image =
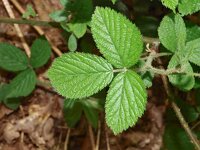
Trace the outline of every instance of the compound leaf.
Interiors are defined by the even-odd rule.
[[[174,52],[178,50],[182,51],[185,45],[186,37],[186,28],[184,22],[182,18],[178,13],[177,15],[175,15],[174,19],[168,16],[165,16],[161,22],[159,29],[158,27],[158,32],[159,38],[161,41],[161,42],[169,51]]]
[[[94,14],[92,18],[91,27],[92,34],[97,46],[100,50],[100,51],[108,61],[116,67],[119,68],[126,67],[130,67],[135,64],[138,60],[141,54],[143,47],[142,37],[140,32],[137,27],[133,24],[124,16],[109,8],[105,8],[97,7]]]
[[[178,0],[162,0],[162,4],[168,8],[169,8],[175,12],[175,10],[178,4]]]
[[[28,61],[27,57],[24,52],[21,51],[21,50],[14,46],[9,44],[4,43],[0,43],[0,67],[8,71],[18,71],[25,70],[28,66]]]
[[[184,16],[185,15],[189,15],[196,12],[200,10],[200,0],[180,0],[178,7],[179,12]]]
[[[200,66],[200,58],[199,60],[200,56],[200,38],[194,40],[193,41],[187,42],[185,49],[185,52],[188,54],[187,57],[189,61],[199,66]]]
[[[169,81],[174,85],[178,87],[180,89],[186,91],[192,89],[194,85],[195,81],[194,76],[183,74],[172,74],[167,77],[169,77]],[[177,68],[178,70],[178,67],[185,72],[189,73],[193,73],[193,71],[192,67],[188,61],[181,61],[179,57],[180,56],[174,55],[171,59],[168,66],[168,69],[173,69]]]
[[[49,77],[53,86],[61,95],[70,98],[80,98],[87,97],[98,92],[98,91],[102,89],[110,83],[113,77],[113,69],[111,65],[104,59],[100,57],[94,55],[81,53],[67,53],[69,54],[64,54],[53,62],[52,67],[49,69],[48,74]]]
[[[145,87],[143,82],[139,75],[132,71],[128,71],[126,72],[120,73],[116,76],[111,84],[106,100],[105,110],[106,114],[106,121],[108,125],[113,131],[116,135],[124,130],[125,130],[129,127],[133,126],[137,121],[139,117],[141,117],[144,112],[146,105],[147,101],[147,97]]]
[[[51,52],[51,47],[49,43],[45,38],[45,36],[44,38],[43,36],[35,40],[31,47],[31,55],[30,62],[33,67],[36,68],[43,66],[48,60],[50,58]]]

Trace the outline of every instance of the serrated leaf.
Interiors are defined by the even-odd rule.
[[[68,40],[68,47],[71,52],[72,52],[76,51],[77,47],[77,40],[75,36],[73,35],[75,34],[71,34]]]
[[[165,148],[167,148],[169,150],[193,150],[195,149],[193,143],[192,145],[191,141],[188,136],[184,129],[179,126],[175,124],[170,123],[172,124],[167,124],[166,127],[163,139]]]
[[[106,121],[108,125],[112,130],[115,134],[117,134],[131,127],[137,122],[138,118],[142,116],[146,107],[147,100],[147,96],[144,84],[142,80],[139,75],[132,71],[126,71],[128,72],[124,72],[120,73],[116,76],[111,84],[106,100],[105,110],[106,114]]]
[[[95,41],[100,51],[107,60],[117,68],[127,67],[131,67],[132,65],[136,64],[142,52],[143,46],[142,37],[140,32],[137,27],[133,24],[124,16],[109,8],[105,8],[97,7],[94,14],[92,18],[91,27],[92,34]]]
[[[64,114],[64,118],[67,123],[68,126],[72,128],[72,126],[73,128],[80,119],[82,114],[82,107],[80,103],[75,101],[76,100],[66,99],[68,100],[64,100],[64,105],[63,110]]]
[[[158,27],[158,32],[159,38],[161,41],[161,42],[169,51],[174,52],[178,50],[180,51],[184,49],[186,38],[186,28],[183,20],[179,14],[176,14],[174,18],[174,19],[168,16],[165,16],[161,22],[159,29]]]
[[[44,38],[43,36],[35,40],[31,47],[31,55],[30,62],[32,66],[32,67],[37,68],[43,66],[46,62],[47,64],[48,59],[50,58],[51,52],[51,47],[49,43],[45,38],[45,36]]]
[[[9,44],[4,43],[0,43],[0,67],[8,71],[18,71],[25,70],[28,66],[28,61],[27,57],[24,52],[21,51],[21,50],[14,46]]]
[[[175,10],[178,4],[178,0],[161,0],[163,5],[168,8],[169,8],[175,12]]]
[[[183,74],[170,74],[172,75],[168,75],[169,79],[169,80],[172,84],[176,86],[180,89],[186,91],[187,91],[193,88],[195,81],[194,76]],[[174,55],[169,62],[168,69],[173,69],[177,68],[177,69],[181,67],[181,70],[185,71],[183,72],[193,73],[193,70],[189,62],[187,61],[181,61],[179,57],[180,56]]]
[[[11,98],[15,98],[24,96],[28,96],[34,89],[36,84],[36,76],[35,72],[31,69],[28,69],[18,74],[9,84],[9,92],[6,97],[6,99]]]
[[[57,22],[67,21],[68,18],[66,17],[70,14],[64,10],[57,10],[59,11],[55,11],[50,14],[49,15],[50,18]]]
[[[180,0],[178,7],[179,12],[184,16],[185,15],[189,15],[194,13],[200,10],[200,0]]]
[[[187,57],[189,61],[199,66],[200,66],[200,38],[194,40],[193,41],[187,42],[184,53],[187,54]]]
[[[96,93],[108,85],[111,81],[113,77],[113,69],[111,65],[104,59],[101,57],[96,56],[91,54],[79,53],[67,53],[69,54],[64,54],[60,57],[55,60],[52,65],[48,72],[48,75],[53,86],[61,95],[70,98],[84,98]]]
[[[33,8],[32,5],[28,4],[26,10],[24,14],[23,12],[22,18],[28,19],[28,18],[32,16],[32,17],[36,17],[36,13]]]

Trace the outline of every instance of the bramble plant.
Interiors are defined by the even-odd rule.
[[[198,121],[200,104],[196,108],[180,100],[167,83],[166,76],[168,77],[170,83],[175,87],[184,92],[196,89],[199,93],[200,83],[200,76],[199,72],[200,68],[200,27],[185,20],[183,17],[200,11],[200,0],[161,0],[162,4],[173,11],[170,14],[163,17],[157,30],[158,38],[150,38],[142,35],[144,30],[140,29],[140,26],[133,23],[125,16],[115,10],[108,7],[93,7],[93,0],[77,0],[73,1],[65,0],[59,0],[65,9],[53,12],[49,15],[62,29],[68,33],[67,45],[70,52],[66,53],[55,59],[48,71],[47,75],[52,85],[59,94],[66,98],[64,105],[64,117],[69,127],[74,127],[79,120],[83,112],[92,126],[96,128],[98,125],[98,110],[102,110],[104,106],[102,102],[105,99],[105,118],[107,124],[115,134],[121,133],[136,124],[138,120],[144,113],[146,108],[148,95],[146,89],[152,86],[152,81],[155,75],[162,75],[165,90],[169,100],[175,113],[170,111],[167,115],[167,120],[177,116],[184,130],[178,126],[172,123],[167,123],[164,138],[164,143],[168,149],[200,149],[197,138],[200,134],[195,131],[192,133],[187,123]],[[49,44],[43,37],[35,41],[31,48],[31,57],[29,58],[19,49],[11,45],[3,43],[0,44],[0,67],[8,71],[17,72],[16,77],[8,84],[4,84],[0,89],[0,98],[9,108],[17,108],[21,101],[15,100],[18,105],[13,105],[7,101],[29,95],[35,87],[37,79],[34,69],[41,67],[48,61],[51,53]],[[92,34],[93,40],[101,55],[90,54],[91,45],[86,45],[82,46],[81,39],[87,34]],[[104,89],[107,93],[105,98],[96,98],[96,95]],[[181,147],[171,138],[176,131],[175,137],[185,146]],[[166,56],[168,59],[166,70],[160,58]],[[24,17],[36,15],[31,7]],[[158,59],[160,67],[154,67],[153,62]],[[118,0],[110,0],[111,4],[119,4]],[[85,50],[80,52],[81,47]],[[162,52],[158,52],[159,47]],[[86,41],[84,44],[90,42]]]

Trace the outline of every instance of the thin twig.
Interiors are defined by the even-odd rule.
[[[107,127],[106,123],[104,123],[105,129],[106,143],[107,150],[111,150],[110,148],[109,135],[108,137]]]
[[[64,146],[64,150],[68,150],[68,146],[69,140],[71,129],[69,127],[68,129],[65,141]]]
[[[44,31],[38,26],[33,26],[33,27],[39,34],[40,35],[45,35],[46,38],[49,42],[50,43],[53,50],[59,57],[60,55],[61,57],[62,53],[50,40],[48,36],[49,35],[46,35]],[[13,4],[22,15],[23,13],[24,15],[25,11],[22,7],[17,0],[11,0],[11,1]]]
[[[18,35],[19,36],[23,46],[28,57],[30,57],[31,51],[30,53],[30,49],[27,43],[26,42],[26,41],[18,24],[14,24],[15,29]],[[15,21],[15,17],[13,12],[8,1],[9,0],[2,0],[5,7],[9,16],[10,16],[9,20],[13,20],[14,19]],[[1,19],[0,21],[1,23]],[[11,18],[13,19],[10,19]]]

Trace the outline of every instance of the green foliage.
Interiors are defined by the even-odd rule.
[[[194,40],[198,38],[200,38],[200,27],[196,25],[190,25],[192,26],[187,26],[187,42]]]
[[[48,74],[52,84],[60,94],[66,97],[71,98],[81,98],[91,96],[91,95],[96,93],[102,89],[110,83],[113,77],[113,69],[111,65],[104,59],[100,57],[94,55],[81,53],[67,53],[69,54],[64,54],[60,57],[56,59],[53,63],[52,67],[49,69]]]
[[[178,50],[182,50],[184,47],[186,39],[186,28],[183,20],[180,15],[176,14],[174,18],[167,16],[165,16],[161,22],[159,29],[158,27],[158,32],[159,38],[161,42],[169,51],[174,52]]]
[[[59,11],[55,11],[50,14],[49,13],[50,18],[57,22],[60,22],[65,21],[69,18],[66,17],[70,14],[64,10],[57,10]]]
[[[125,130],[134,125],[137,121],[139,117],[141,117],[144,112],[146,105],[146,99],[147,97],[144,84],[142,80],[135,72],[131,71],[124,72],[120,73],[119,73],[111,84],[106,100],[105,110],[106,114],[106,121],[108,125],[113,131],[116,135],[124,130]]]
[[[28,66],[28,60],[24,52],[23,52],[19,49],[16,47],[9,44],[4,43],[0,43],[0,67],[8,71],[18,71],[25,70]]]
[[[115,4],[117,0],[111,0],[113,4]]]
[[[71,52],[72,52],[76,51],[77,47],[77,40],[75,36],[73,35],[75,34],[71,34],[68,40],[68,47]]]
[[[163,5],[166,6],[166,7],[171,9],[171,11],[172,9],[174,13],[179,1],[177,0],[161,0]]]
[[[179,12],[184,16],[185,15],[189,15],[196,12],[200,10],[200,0],[180,0],[178,7]]]
[[[187,54],[186,56],[189,61],[199,66],[200,66],[200,38],[193,40],[189,42],[187,42],[185,49],[186,54]]]
[[[51,47],[49,43],[45,38],[45,36],[44,38],[43,36],[35,40],[31,47],[31,52],[30,65],[31,63],[32,67],[37,68],[42,66],[47,63],[47,62],[50,57],[51,53]]]
[[[168,76],[171,83],[179,88],[183,90],[189,90],[193,88],[195,81],[194,76],[190,75],[180,74],[182,75],[178,74],[173,74]],[[174,55],[171,59],[169,63],[168,68],[169,69],[181,68],[181,70],[182,70],[189,73],[193,73],[193,70],[189,62],[187,61],[181,61],[178,55]]]
[[[69,31],[73,33],[77,38],[81,38],[86,32],[87,28],[87,24],[83,23],[85,24],[81,23],[77,23],[75,24],[71,23],[66,24],[68,25]]]
[[[177,125],[173,124],[167,124],[164,135],[164,145],[167,149],[168,150],[194,150],[194,147],[185,131],[183,130],[185,129],[183,129]]]
[[[33,8],[32,5],[28,4],[26,10],[25,14],[24,12],[22,16],[22,17],[26,19],[27,19],[32,16],[32,17],[36,17],[36,13]]]
[[[142,52],[143,45],[142,41],[142,37],[140,32],[136,26],[130,22],[127,18],[120,14],[109,8],[103,8],[97,7],[94,14],[92,18],[91,28],[92,34],[97,45],[97,46],[100,50],[100,51],[107,60],[116,67],[119,68],[126,67],[130,67],[135,64],[138,60]]]

